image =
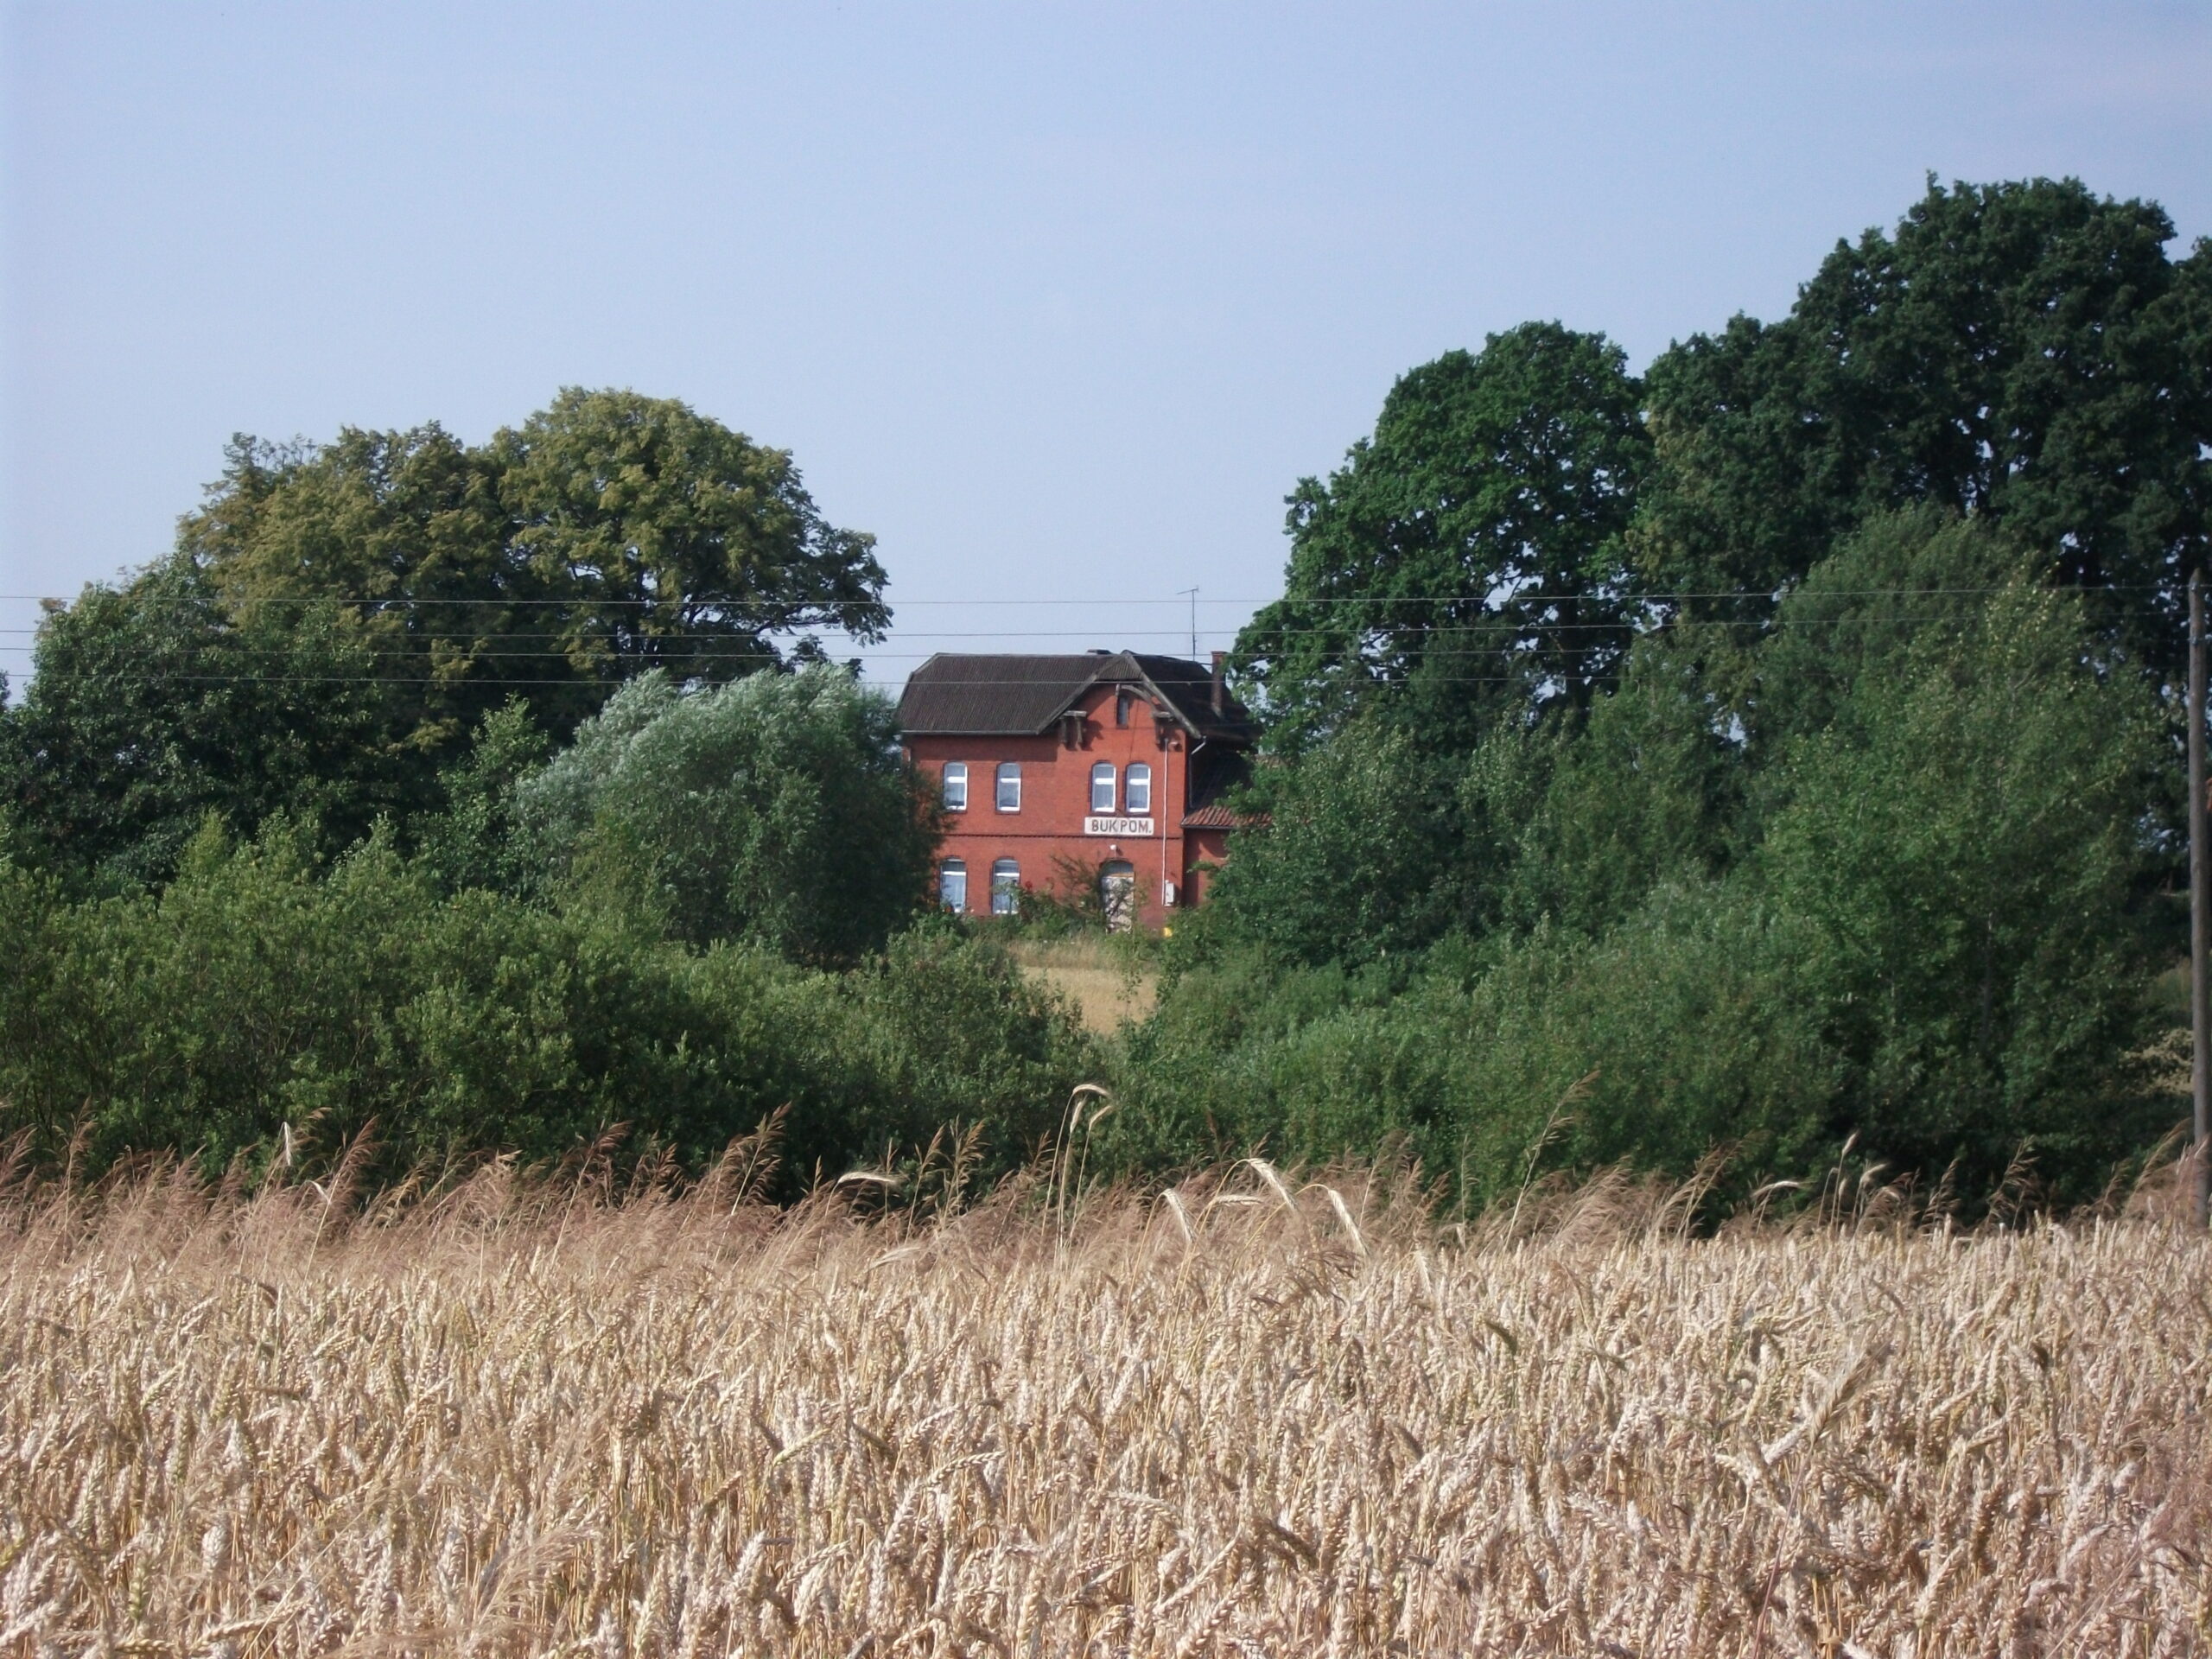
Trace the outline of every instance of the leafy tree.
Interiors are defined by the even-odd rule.
[[[1778,798],[1758,849],[1758,873],[1776,904],[1808,925],[1803,978],[1835,1049],[1849,1061],[1848,1122],[1879,1153],[1924,1170],[1961,1159],[1972,1179],[1992,1182],[2023,1142],[2077,1192],[2164,1127],[2163,1105],[2129,1096],[2120,1057],[2148,1037],[2146,984],[2164,957],[2157,917],[2141,900],[2142,876],[2153,854],[2145,818],[2168,765],[2164,721],[2142,681],[2099,663],[2079,600],[2018,579],[1953,620],[1925,616],[1897,648],[1873,654],[1821,729],[1794,740],[1770,788]]]
[[[764,675],[685,696],[658,670],[626,685],[558,756],[518,787],[513,810],[524,854],[579,897],[658,916],[675,935],[695,943],[741,938],[807,960],[846,960],[874,948],[924,909],[938,830],[925,791],[895,750],[895,712],[887,699],[862,689],[848,671],[817,664],[790,675]]]
[[[766,448],[676,401],[571,387],[521,424],[472,449],[433,424],[408,432],[343,431],[330,447],[277,447],[236,438],[225,476],[182,528],[181,543],[234,607],[309,595],[348,602],[372,626],[388,673],[420,687],[415,741],[448,746],[512,695],[522,695],[543,729],[562,737],[596,709],[613,683],[658,666],[688,682],[721,683],[785,661],[776,637],[802,632],[795,656],[808,661],[823,654],[810,631],[828,627],[869,642],[889,621],[871,537],[827,524],[786,453]]]
[[[388,812],[407,837],[467,775],[469,734],[518,700],[537,731],[564,738],[624,679],[659,665],[685,681],[716,683],[785,661],[820,659],[822,627],[874,640],[889,620],[871,538],[825,523],[785,453],[766,448],[673,401],[571,389],[520,427],[472,448],[434,425],[400,433],[346,429],[327,447],[232,441],[224,476],[181,526],[178,549],[117,589],[95,587],[41,627],[33,690],[18,709],[0,711],[0,788],[32,843],[67,868],[161,880],[207,810],[246,833],[273,810],[317,820],[342,846]]]
[[[434,754],[456,746],[469,727],[514,691],[541,694],[570,671],[558,655],[536,655],[539,593],[516,588],[505,546],[509,528],[490,460],[433,423],[408,431],[373,432],[345,427],[331,444],[271,444],[239,434],[226,446],[225,473],[180,526],[178,555],[202,574],[226,615],[240,618],[310,600],[340,607],[359,625],[370,650],[367,671],[387,682],[393,710],[391,738]]]
[[[1641,567],[1653,587],[1694,592],[1771,592],[1798,578],[1868,514],[1923,502],[2004,522],[2044,554],[2051,579],[2079,585],[2157,591],[2170,620],[2186,572],[2204,563],[2212,493],[2212,246],[2171,260],[2171,221],[2156,204],[2100,198],[2072,179],[1940,188],[1935,181],[1896,228],[1837,245],[1783,321],[1766,325],[1738,315],[1716,336],[1694,336],[1661,356],[1647,376],[1657,459],[1636,533]],[[2172,658],[2171,627],[2139,618],[2129,633],[2153,658]]]
[[[500,432],[491,445],[511,523],[510,554],[536,582],[569,598],[561,643],[574,664],[601,675],[663,667],[678,680],[719,683],[784,661],[773,637],[828,626],[867,642],[879,639],[889,619],[872,536],[829,525],[805,490],[787,452],[765,448],[678,403],[621,392],[569,390],[518,428]],[[820,660],[822,646],[810,635],[794,651],[798,661]]]
[[[442,774],[444,808],[417,827],[421,856],[451,889],[483,888],[519,893],[531,891],[539,873],[526,866],[514,828],[515,796],[521,784],[548,756],[550,743],[518,697],[482,721],[467,756]]]
[[[1623,539],[1649,457],[1637,385],[1615,345],[1551,323],[1530,323],[1490,338],[1480,353],[1454,352],[1407,374],[1390,391],[1372,437],[1359,442],[1328,482],[1303,479],[1289,499],[1292,547],[1284,597],[1262,610],[1239,638],[1238,665],[1261,694],[1278,747],[1294,747],[1332,729],[1382,691],[1394,694],[1426,747],[1467,747],[1500,712],[1586,699],[1614,672],[1635,620]]]
[[[1488,887],[1479,908],[1485,918],[1520,933],[1544,925],[1593,936],[1628,918],[1654,890],[1668,881],[1694,887],[1726,869],[1738,817],[1746,755],[1724,728],[1726,709],[1704,680],[1700,658],[1663,632],[1642,638],[1628,654],[1618,687],[1594,698],[1585,718],[1548,734],[1502,730],[1484,746],[1465,773],[1459,795],[1468,824],[1497,826],[1482,863]],[[1541,744],[1549,750],[1537,768],[1510,753]]]
[[[1424,754],[1404,728],[1371,717],[1350,725],[1288,766],[1264,767],[1239,804],[1265,823],[1240,832],[1234,855],[1216,879],[1202,916],[1206,933],[1257,943],[1281,963],[1355,963],[1427,944],[1457,918],[1459,846],[1449,763]]]
[[[92,586],[73,606],[50,608],[38,632],[36,675],[21,702],[0,712],[0,792],[27,852],[67,871],[128,882],[165,880],[208,813],[248,830],[277,810],[317,823],[340,845],[365,834],[378,814],[403,809],[429,783],[424,757],[394,741],[395,711],[373,668],[373,647],[358,615],[330,602],[273,602],[234,613],[224,606],[200,569],[185,558],[161,561],[119,589]]]

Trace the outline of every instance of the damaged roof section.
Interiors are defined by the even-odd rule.
[[[1214,674],[1208,667],[1185,659],[1139,653],[1096,652],[1079,654],[1008,655],[937,653],[916,670],[906,683],[899,705],[899,724],[905,733],[946,735],[1027,735],[1042,734],[1093,688],[1101,684],[1129,685],[1193,736],[1249,744],[1257,730],[1245,709],[1223,690],[1217,713]]]

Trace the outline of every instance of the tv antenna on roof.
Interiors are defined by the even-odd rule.
[[[1189,589],[1177,590],[1179,596],[1188,596],[1190,600],[1190,657],[1192,661],[1197,661],[1198,650],[1196,611],[1196,600],[1199,588],[1195,585]]]

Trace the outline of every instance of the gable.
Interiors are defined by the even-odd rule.
[[[1218,716],[1212,711],[1212,671],[1194,662],[1147,654],[1101,652],[1046,655],[938,653],[922,664],[907,681],[899,706],[901,731],[913,734],[971,735],[1035,735],[1045,732],[1096,685],[1131,684],[1172,719],[1196,735],[1248,742],[1255,731],[1245,710],[1230,700]]]

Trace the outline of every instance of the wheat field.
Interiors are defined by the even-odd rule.
[[[228,1193],[157,1170],[86,1192],[16,1190],[0,1210],[0,1651],[27,1654],[1135,1655],[2178,1655],[2212,1652],[2211,1246],[2169,1221],[2111,1217],[1965,1234],[1878,1212],[1684,1236],[1681,1199],[1609,1181],[1468,1228],[1439,1224],[1391,1173],[1303,1182],[1256,1163],[1159,1195],[1070,1199],[1034,1180],[959,1212],[868,1219],[849,1188],[782,1212],[750,1201],[731,1165],[685,1193],[528,1180],[496,1164],[442,1192],[354,1203],[340,1183]]]

